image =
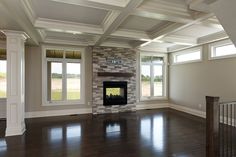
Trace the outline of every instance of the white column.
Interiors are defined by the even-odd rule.
[[[22,135],[25,131],[25,120],[24,122],[25,116],[25,64],[25,40],[27,39],[27,35],[23,32],[11,31],[3,31],[7,38],[7,119],[6,136]]]

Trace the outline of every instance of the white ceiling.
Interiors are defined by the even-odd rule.
[[[176,50],[180,47],[184,47],[195,46],[202,43],[200,41],[206,41],[215,37],[219,37],[219,33],[222,33],[223,29],[218,21],[205,5],[200,5],[192,0],[105,0],[17,0],[10,0],[6,1],[0,1],[0,29],[20,30],[25,32],[31,37],[30,42],[37,44],[40,42],[45,43],[52,43],[76,45],[95,45],[125,47],[138,48],[143,50],[168,52],[170,50]]]

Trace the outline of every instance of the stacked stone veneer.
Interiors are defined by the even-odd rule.
[[[136,104],[136,52],[132,49],[125,48],[103,47],[95,47],[94,46],[92,55],[93,61],[93,85],[92,90],[93,104],[92,106],[93,114],[112,113],[134,111],[136,107],[135,102]],[[103,81],[127,81],[127,105],[125,105],[103,106]],[[102,76],[98,76],[98,72],[111,72],[132,73],[135,75],[131,77],[116,77],[112,76],[106,77]],[[112,64],[107,61],[108,57],[113,58],[117,58],[121,59],[122,63],[123,64]]]

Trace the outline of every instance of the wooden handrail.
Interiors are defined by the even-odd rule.
[[[216,97],[206,96],[206,157],[218,157],[220,156],[219,152],[220,147],[219,146],[219,122],[220,118],[219,113],[219,97]]]

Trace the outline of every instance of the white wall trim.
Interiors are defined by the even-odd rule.
[[[169,108],[169,103],[157,103],[155,104],[137,104],[136,106],[136,110],[140,110],[151,109],[166,108]]]
[[[61,116],[76,114],[87,114],[92,113],[92,108],[81,108],[79,109],[75,109],[59,110],[43,111],[42,111],[26,112],[25,114],[25,118],[33,118],[46,117]]]
[[[206,112],[190,108],[183,106],[170,103],[169,105],[171,109],[175,109],[175,110],[183,112],[196,116],[204,118],[206,118]]]

